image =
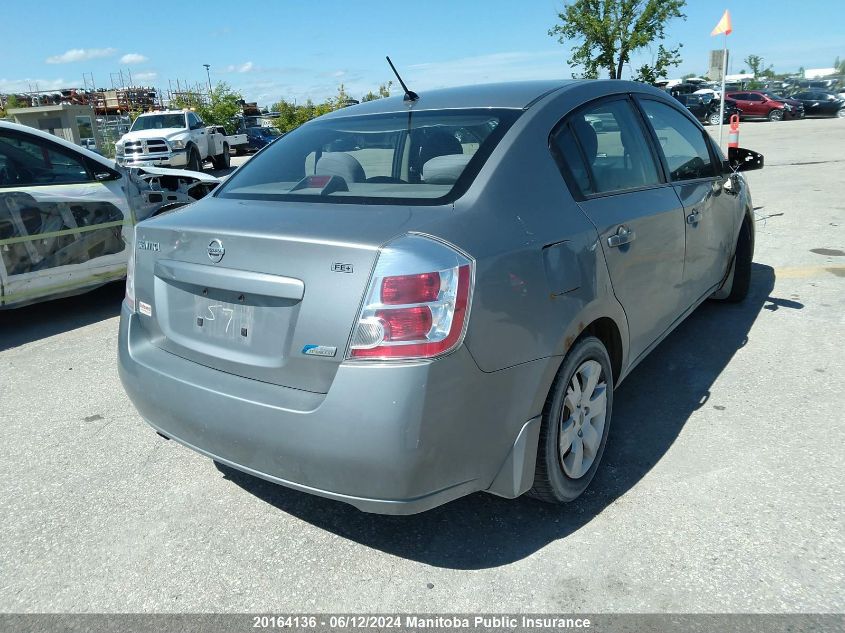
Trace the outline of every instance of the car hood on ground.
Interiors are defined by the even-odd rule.
[[[143,167],[131,168],[133,172],[139,175],[148,174],[163,176],[173,176],[185,178],[191,178],[203,182],[212,182],[219,183],[221,179],[206,173],[179,169],[155,167],[151,166],[145,166]]]

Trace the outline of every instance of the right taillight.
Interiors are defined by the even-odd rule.
[[[411,234],[397,239],[381,249],[354,330],[347,357],[354,359],[419,359],[436,357],[452,351],[460,345],[466,328],[471,299],[474,262],[451,245],[426,236]]]

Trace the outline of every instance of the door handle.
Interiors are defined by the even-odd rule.
[[[636,235],[634,231],[630,230],[627,226],[622,225],[618,227],[616,235],[611,235],[607,240],[609,247],[618,247],[631,242],[635,239]]]
[[[700,221],[701,215],[700,211],[698,209],[694,209],[691,213],[686,216],[686,222],[691,225],[697,224]]]

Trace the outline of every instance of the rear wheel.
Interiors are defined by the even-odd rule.
[[[743,301],[747,296],[750,286],[752,262],[753,257],[750,228],[745,220],[742,227],[738,238],[734,260],[727,278],[722,288],[714,294],[713,298],[721,301],[737,303]]]
[[[779,109],[774,109],[770,111],[768,117],[769,121],[782,121],[784,117],[783,111]]]
[[[529,495],[552,504],[572,501],[582,494],[592,479],[598,467],[606,444],[611,418],[613,394],[613,377],[608,354],[600,339],[590,336],[578,341],[567,355],[552,386],[544,408],[539,440],[534,483]]]
[[[213,162],[214,168],[220,170],[224,169],[228,169],[230,165],[230,152],[228,144],[224,143],[222,153],[219,155],[214,157]]]

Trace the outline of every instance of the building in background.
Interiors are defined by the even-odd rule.
[[[730,58],[730,54],[729,50],[726,57],[723,50],[710,50],[708,70],[706,74],[707,78],[713,81],[721,81],[723,70],[725,66],[724,62]]]
[[[92,139],[95,147],[100,149],[102,142],[96,123],[95,109],[89,105],[80,105],[68,103],[9,109],[8,113],[14,122],[47,132],[73,143],[89,147]]]

